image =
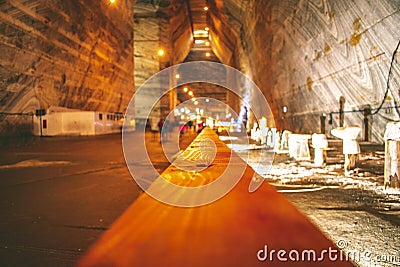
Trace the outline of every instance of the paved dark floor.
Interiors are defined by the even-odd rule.
[[[59,137],[45,138],[31,137],[8,139],[1,139],[0,146],[0,266],[72,266],[87,249],[138,196],[141,192],[127,169],[122,152],[121,135],[115,134],[92,137]],[[149,133],[148,146],[157,169],[161,171],[168,166],[157,140],[153,140]],[[194,134],[188,134],[182,139],[181,147],[185,147],[194,138]]]

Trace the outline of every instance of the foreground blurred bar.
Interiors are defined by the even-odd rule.
[[[315,226],[287,200],[265,181],[257,191],[249,193],[248,188],[254,172],[248,165],[239,183],[224,197],[210,204],[193,208],[174,207],[160,202],[143,193],[95,244],[79,262],[77,266],[245,266],[354,266],[351,262],[346,260],[346,255],[338,250],[335,245],[322,234],[319,229]],[[229,162],[231,152],[212,130],[206,128],[184,152],[197,149],[202,139],[209,138],[215,142],[217,149],[217,156],[212,165],[195,175],[204,177],[203,181],[212,181],[212,177],[219,174]],[[175,184],[187,184],[188,173],[171,166],[161,175],[173,179]],[[232,152],[232,157],[238,160],[238,156]]]

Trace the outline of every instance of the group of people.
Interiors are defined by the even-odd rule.
[[[169,137],[169,133],[174,131],[174,129],[177,129],[181,135],[185,133],[193,128],[193,122],[189,121],[182,125],[179,125],[179,122],[176,120],[172,121],[168,120],[165,120],[161,118],[157,123],[154,119],[150,123],[151,132],[153,133],[153,139],[156,139],[157,134],[159,134],[161,140],[167,141]]]

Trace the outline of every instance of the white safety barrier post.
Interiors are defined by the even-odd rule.
[[[355,167],[357,155],[360,153],[360,148],[358,143],[356,139],[360,132],[361,128],[357,126],[352,126],[350,127],[342,127],[331,130],[331,134],[343,140],[343,153],[345,157],[344,170],[346,176],[351,176]]]
[[[385,143],[385,163],[384,176],[385,182],[384,180],[385,189],[390,188],[388,187],[395,188],[399,188],[400,186],[399,178],[400,170],[400,122],[391,122],[387,124],[385,133],[384,137]]]
[[[328,142],[325,134],[313,134],[312,137],[312,145],[314,149],[314,165],[319,167],[324,165],[325,163],[326,154],[326,150],[328,147]]]

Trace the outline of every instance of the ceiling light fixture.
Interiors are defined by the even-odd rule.
[[[195,38],[208,38],[208,34],[209,34],[207,31],[203,30],[195,30],[194,33],[193,32]]]

